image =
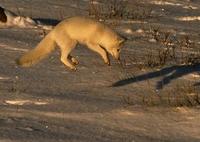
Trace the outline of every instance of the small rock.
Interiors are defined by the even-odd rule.
[[[158,42],[154,39],[149,39],[149,42],[155,43]]]
[[[144,30],[143,29],[139,29],[135,31],[138,33],[144,33]]]

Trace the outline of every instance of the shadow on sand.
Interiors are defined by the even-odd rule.
[[[111,86],[116,87],[118,87],[142,81],[155,78],[158,77],[162,77],[163,75],[163,79],[157,82],[156,87],[156,89],[161,89],[166,85],[170,83],[171,81],[186,75],[195,72],[199,72],[200,74],[200,64],[197,64],[193,65],[177,65],[169,67],[164,68],[158,71],[151,72],[144,74],[136,76],[126,79],[120,80],[116,82]],[[193,85],[200,85],[200,82],[197,83]]]
[[[61,20],[54,19],[40,18],[34,18],[33,20],[45,25],[54,26],[56,26],[60,21]]]

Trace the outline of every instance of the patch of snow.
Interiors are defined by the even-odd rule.
[[[124,29],[124,33],[129,34],[133,34],[133,33],[132,29],[126,28],[128,29]]]
[[[154,43],[158,42],[155,40],[157,39],[149,39],[149,42]]]
[[[139,29],[135,31],[138,33],[144,33],[144,30],[143,29]]]
[[[184,16],[186,17],[181,17],[175,18],[175,20],[182,21],[200,21],[200,16]]]
[[[20,51],[25,52],[29,51],[27,49],[19,48],[11,47],[7,45],[1,44],[0,43],[0,48],[3,48],[7,50]]]
[[[198,7],[190,5],[184,5],[180,3],[175,2],[173,3],[174,2],[160,1],[152,1],[149,3],[157,5],[163,5],[176,6],[180,6],[185,9],[191,9],[195,10],[199,8]]]
[[[27,100],[6,100],[5,103],[11,105],[31,105],[32,104],[37,105],[45,105],[49,103],[45,102],[35,101]]]
[[[11,27],[27,28],[41,28],[46,30],[50,30],[53,29],[53,26],[51,26],[43,25],[40,21],[36,21],[29,17],[18,16],[18,15],[6,9],[4,9],[5,14],[7,17],[7,22],[4,22],[6,23],[0,21],[0,28]]]
[[[152,1],[149,3],[157,5],[166,5],[177,6],[181,6],[183,5],[179,3],[175,3],[163,1]]]
[[[125,24],[147,24],[149,22],[144,21],[134,20],[120,20],[120,23]]]
[[[11,78],[9,77],[1,77],[0,75],[0,80],[9,80]]]
[[[190,9],[197,10],[199,8],[194,6],[188,5],[190,6],[185,6],[182,8],[186,9]]]

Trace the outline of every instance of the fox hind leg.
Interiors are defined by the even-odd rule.
[[[67,40],[65,36],[65,40],[64,38],[63,41],[61,37],[58,41],[56,41],[61,50],[61,58],[60,58],[62,63],[68,67],[72,70],[76,70],[76,68],[74,64],[76,60],[75,59],[75,58],[70,55],[70,53],[75,47],[77,43],[76,41],[68,39]]]
[[[74,57],[69,54],[68,57],[68,58],[74,65],[78,65],[79,63],[79,61]]]
[[[68,55],[71,50],[68,49],[64,50],[66,49],[63,50],[62,48],[61,53],[61,62],[63,63],[72,70],[76,70],[76,68],[72,62],[71,61],[70,59],[69,61]]]
[[[108,55],[108,53],[104,50],[106,49],[103,49],[100,45],[91,43],[87,43],[88,48],[98,53],[99,55],[100,53],[100,55],[103,59],[105,63],[105,64],[110,65],[110,61]]]

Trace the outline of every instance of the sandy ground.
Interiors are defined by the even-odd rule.
[[[31,68],[24,68],[18,67],[15,63],[15,59],[29,50],[35,47],[42,38],[42,30],[38,29],[13,27],[0,29],[0,131],[0,142],[90,142],[151,142],[200,142],[200,112],[199,105],[189,106],[171,105],[166,103],[166,101],[156,97],[153,104],[150,96],[158,93],[162,96],[168,94],[176,96],[180,90],[177,85],[183,86],[188,83],[194,84],[199,82],[200,65],[191,68],[187,66],[176,67],[170,66],[164,67],[160,70],[150,69],[146,69],[140,70],[135,64],[126,58],[131,57],[135,57],[142,61],[148,50],[157,46],[157,43],[151,41],[145,34],[150,24],[175,33],[176,35],[187,34],[196,42],[199,48],[200,23],[200,2],[197,0],[186,1],[188,0],[145,1],[141,0],[141,4],[153,9],[153,17],[145,19],[135,20],[118,20],[114,29],[129,39],[125,44],[122,53],[122,58],[127,61],[125,69],[116,61],[112,59],[109,67],[105,65],[100,57],[80,44],[73,52],[80,62],[77,72],[70,71],[60,62],[59,57],[60,53],[58,49],[46,59]],[[70,17],[76,15],[88,15],[88,0],[69,0],[65,1],[61,0],[36,0],[32,1],[24,0],[1,0],[1,6],[23,16],[28,16],[41,21],[45,23],[54,25],[64,17]],[[164,87],[159,90],[156,86],[166,78],[170,76],[168,83],[164,81]],[[200,91],[197,85],[197,93]],[[188,93],[194,93],[189,90]]]

